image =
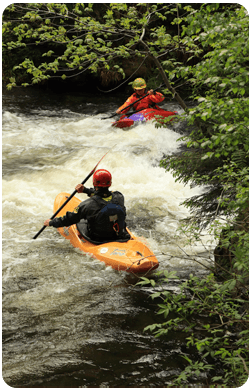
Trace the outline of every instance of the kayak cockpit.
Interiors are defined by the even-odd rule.
[[[96,245],[99,245],[110,242],[119,242],[123,243],[129,241],[131,238],[131,236],[127,230],[126,234],[126,237],[117,239],[117,240],[112,239],[108,240],[99,241],[93,240],[93,239],[89,237],[88,232],[87,221],[85,220],[81,220],[80,222],[76,224],[77,229],[78,231],[81,235],[84,238],[88,241]]]

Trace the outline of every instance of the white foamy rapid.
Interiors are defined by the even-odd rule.
[[[128,223],[133,220],[133,228],[141,234],[145,233],[154,252],[166,254],[165,261],[171,257],[172,265],[183,264],[183,259],[177,257],[185,253],[179,248],[185,241],[177,243],[174,236],[182,218],[188,216],[188,210],[179,204],[185,199],[199,192],[174,181],[172,174],[159,167],[159,162],[163,155],[176,152],[181,143],[176,141],[181,135],[170,129],[155,127],[154,123],[148,122],[125,131],[111,126],[111,119],[102,120],[100,116],[87,116],[78,114],[73,118],[62,111],[60,116],[46,116],[46,113],[32,116],[19,115],[6,111],[3,116],[3,163],[6,168],[6,173],[3,179],[3,240],[12,247],[12,242],[27,241],[30,247],[38,245],[30,239],[42,226],[44,220],[51,216],[55,197],[60,192],[73,192],[75,185],[83,180],[105,153],[109,151],[98,168],[105,168],[112,172],[113,180],[112,189],[121,191],[125,196],[128,218]],[[45,241],[51,236],[52,228],[47,228],[38,240]],[[194,252],[204,252],[204,248],[195,247]],[[54,234],[55,238],[60,248],[61,242]],[[158,259],[164,265],[164,255]],[[85,186],[92,187],[92,179]],[[85,199],[86,195],[78,195],[81,200]]]

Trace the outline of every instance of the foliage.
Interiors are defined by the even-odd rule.
[[[181,66],[172,72],[180,72],[192,85],[192,99],[197,100],[197,105],[189,110],[185,117],[192,127],[192,131],[182,139],[186,146],[185,153],[175,156],[168,156],[161,164],[164,168],[172,170],[177,181],[182,181],[186,184],[204,186],[201,194],[185,201],[184,204],[189,207],[192,212],[189,230],[194,240],[200,236],[200,228],[209,227],[218,245],[215,251],[216,257],[215,269],[216,275],[226,279],[223,283],[225,291],[230,290],[229,298],[233,298],[230,294],[235,294],[234,289],[247,284],[249,268],[249,234],[248,230],[249,212],[248,161],[249,145],[248,112],[248,19],[245,8],[237,6],[219,8],[218,4],[209,4],[204,6],[194,14],[188,16],[182,30],[181,39],[200,50],[201,61],[195,66]],[[236,367],[241,361],[241,357],[234,355],[229,355]],[[244,297],[242,305],[247,304],[249,297]],[[231,321],[230,313],[226,314]],[[223,294],[223,301],[227,300]],[[238,358],[238,363],[233,361]],[[216,297],[215,302],[219,304]]]
[[[225,7],[218,10],[219,4],[204,5],[199,11],[188,16],[185,20],[186,24],[182,26],[181,42],[185,42],[193,48],[194,52],[199,51],[202,60],[194,66],[180,66],[170,72],[169,78],[181,76],[182,78],[187,79],[192,86],[192,99],[197,101],[196,107],[190,109],[186,118],[189,125],[193,125],[194,129],[189,135],[182,138],[187,147],[187,151],[180,156],[168,157],[160,164],[167,169],[172,169],[177,180],[194,185],[205,185],[205,190],[203,194],[183,202],[194,212],[197,211],[197,217],[206,224],[211,219],[222,213],[227,216],[232,216],[232,212],[239,216],[246,213],[248,206],[248,154],[249,150],[248,107],[248,17],[245,9],[239,6]]]
[[[150,56],[164,55],[177,46],[177,41],[167,34],[165,23],[169,24],[173,20],[173,16],[176,12],[176,4],[151,4],[143,3],[135,4],[113,3],[103,4],[67,3],[14,3],[6,8],[3,15],[3,54],[4,62],[11,53],[15,64],[14,71],[18,78],[25,73],[28,77],[29,83],[21,83],[24,87],[28,84],[38,84],[53,77],[64,79],[75,77],[86,72],[112,74],[114,80],[120,80],[125,77],[124,69],[121,65],[123,60],[136,59],[143,61]],[[12,76],[8,88],[18,85],[16,77]],[[40,48],[40,58],[34,57],[32,52],[33,48]]]
[[[175,386],[187,385],[187,380],[201,380],[202,374],[206,375],[208,385],[228,387],[241,386],[248,379],[248,316],[249,242],[248,223],[249,219],[248,160],[249,143],[248,116],[248,41],[248,18],[246,10],[238,5],[207,4],[178,21],[179,33],[179,44],[183,45],[200,58],[196,65],[177,62],[168,70],[168,78],[190,84],[191,98],[198,103],[183,115],[191,129],[189,134],[181,138],[186,148],[185,152],[172,156],[167,156],[160,165],[172,171],[177,180],[193,186],[202,186],[203,193],[184,202],[192,211],[189,228],[190,240],[201,239],[201,227],[208,226],[219,245],[217,250],[223,254],[216,257],[215,272],[202,280],[193,276],[181,286],[182,292],[176,296],[163,290],[152,295],[154,299],[162,299],[157,313],[164,316],[164,322],[150,325],[145,329],[152,331],[156,337],[165,337],[170,330],[182,330],[187,333],[186,344],[189,349],[195,348],[198,354],[195,361],[192,357],[192,353],[183,355],[187,365],[177,378],[172,379]],[[139,284],[153,283],[145,278]],[[165,274],[161,283],[167,282],[168,278]],[[203,331],[198,331],[201,323]]]
[[[165,317],[163,322],[148,325],[144,330],[153,332],[156,337],[166,337],[170,331],[181,331],[185,334],[186,344],[186,349],[182,356],[186,365],[185,369],[176,377],[172,379],[171,386],[187,386],[191,383],[204,383],[205,376],[207,387],[238,387],[245,383],[248,377],[248,328],[249,324],[248,307],[248,286],[240,281],[236,273],[232,275],[232,278],[223,283],[218,283],[212,273],[207,278],[201,279],[190,274],[190,279],[180,285],[181,292],[176,295],[164,290],[164,286],[174,275],[165,271],[161,271],[156,274],[160,277],[157,283],[145,277],[141,278],[139,285],[162,285],[162,290],[151,295],[152,299],[162,300],[158,305],[158,315]]]

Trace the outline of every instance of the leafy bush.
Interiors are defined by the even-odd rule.
[[[237,387],[243,385],[248,377],[248,328],[249,324],[248,307],[248,289],[247,285],[242,284],[235,273],[233,278],[219,284],[211,272],[206,278],[201,279],[190,274],[190,279],[180,285],[181,292],[176,295],[164,290],[151,294],[151,298],[163,301],[157,304],[159,315],[164,317],[164,322],[148,325],[144,331],[151,331],[157,337],[163,337],[171,331],[182,331],[185,336],[187,352],[181,356],[186,362],[186,366],[179,376],[172,379],[171,386],[183,386],[188,387],[189,383],[194,381],[203,382],[202,373],[206,374],[207,381],[206,385],[210,387]],[[154,280],[143,277],[137,285],[163,285],[169,282],[173,276],[173,272],[159,271],[157,274],[159,278],[157,284]],[[191,359],[194,355],[193,347],[196,351],[196,360]]]
[[[249,218],[248,157],[249,149],[248,109],[249,105],[248,84],[248,16],[246,10],[239,5],[209,4],[189,13],[186,17],[178,21],[180,34],[179,44],[185,46],[188,53],[199,57],[199,62],[194,65],[178,63],[176,67],[165,70],[171,80],[177,79],[190,84],[192,93],[191,98],[197,101],[197,105],[183,114],[188,124],[193,126],[191,133],[181,138],[186,146],[186,151],[177,155],[165,157],[160,166],[172,171],[177,180],[193,186],[203,186],[203,193],[184,202],[193,214],[183,229],[183,234],[188,231],[190,243],[201,239],[201,228],[207,227],[219,245],[215,250],[215,271],[202,280],[194,276],[181,285],[182,293],[175,295],[163,290],[152,295],[153,299],[162,299],[157,313],[164,316],[164,322],[150,325],[145,329],[153,332],[156,337],[164,336],[171,330],[184,330],[187,348],[195,347],[199,357],[195,361],[187,355],[182,355],[187,364],[185,369],[171,384],[178,386],[188,384],[187,379],[201,378],[202,373],[207,373],[209,386],[238,387],[245,383],[248,377],[248,322],[249,238],[248,226]],[[153,282],[145,278],[138,284],[143,285]],[[167,283],[168,275],[163,273],[162,283]],[[203,335],[197,330],[202,324]]]
[[[248,174],[249,132],[248,119],[249,115],[248,74],[248,18],[246,10],[241,6],[222,7],[218,10],[219,4],[211,4],[203,7],[198,11],[192,13],[185,19],[186,25],[182,29],[182,41],[196,54],[202,57],[199,63],[193,66],[179,66],[169,72],[169,78],[181,77],[187,80],[192,86],[192,99],[197,101],[197,106],[189,110],[185,117],[190,125],[194,125],[193,131],[181,139],[186,143],[187,151],[181,155],[166,157],[160,165],[172,171],[177,180],[194,185],[205,185],[204,193],[184,202],[204,225],[222,213],[226,218],[235,213],[241,219],[243,215],[247,216],[248,204]]]

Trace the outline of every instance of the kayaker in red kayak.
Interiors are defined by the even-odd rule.
[[[87,236],[91,239],[97,241],[114,241],[118,239],[128,239],[131,237],[127,234],[125,221],[126,215],[126,209],[124,205],[124,197],[120,192],[116,191],[112,192],[108,190],[112,182],[112,177],[109,171],[102,169],[98,169],[93,176],[93,181],[94,189],[89,189],[80,184],[79,184],[74,188],[80,193],[85,193],[90,197],[81,203],[73,212],[67,212],[65,216],[46,220],[44,223],[45,226],[52,226],[56,228],[77,224],[82,220],[87,221]]]
[[[125,114],[128,110],[129,112],[130,107],[126,109],[125,107],[132,104],[132,103],[148,93],[148,96],[133,105],[133,107],[136,111],[141,110],[148,108],[152,108],[159,109],[161,108],[155,104],[163,101],[165,97],[159,92],[154,92],[152,89],[148,91],[146,91],[146,84],[145,80],[141,78],[136,78],[133,83],[132,86],[135,92],[129,97],[126,101],[116,112],[118,114]]]

